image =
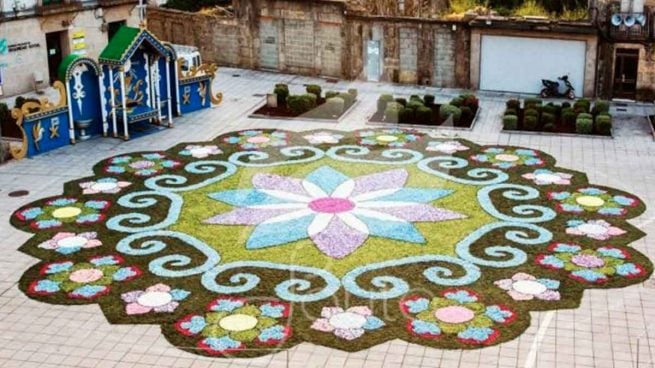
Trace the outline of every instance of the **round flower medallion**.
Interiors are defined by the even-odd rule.
[[[15,227],[35,234],[19,250],[43,260],[25,272],[19,288],[31,298],[55,304],[99,304],[110,323],[157,324],[173,346],[205,356],[245,358],[268,354],[306,342],[354,352],[396,339],[435,348],[468,349],[502,343],[519,337],[530,325],[530,312],[579,306],[585,288],[616,288],[643,282],[652,274],[652,262],[629,244],[645,235],[628,221],[645,212],[645,203],[627,192],[588,183],[586,174],[558,167],[553,157],[534,149],[503,146],[480,146],[473,142],[396,128],[343,132],[322,130],[299,133],[261,129],[227,133],[206,142],[181,142],[167,151],[127,154],[108,158],[94,167],[95,175],[65,184],[63,196],[44,199],[18,209],[10,220]]]

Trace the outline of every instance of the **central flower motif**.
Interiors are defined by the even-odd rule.
[[[247,241],[247,249],[258,249],[280,245],[308,238],[325,254],[336,259],[346,257],[362,245],[370,236],[374,236],[419,244],[425,243],[425,239],[412,223],[417,222],[435,222],[464,218],[463,214],[434,207],[428,204],[451,194],[452,190],[404,187],[409,175],[405,169],[397,169],[359,177],[353,179],[330,167],[324,166],[315,170],[304,179],[259,173],[252,177],[253,189],[241,189],[224,191],[211,194],[212,198],[238,208],[206,220],[207,224],[230,225],[257,225]]]

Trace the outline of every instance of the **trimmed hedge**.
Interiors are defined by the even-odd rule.
[[[598,115],[596,118],[596,129],[598,133],[605,135],[609,135],[611,134],[612,126],[612,120],[610,115]]]
[[[276,93],[278,106],[283,106],[287,104],[287,100],[289,96],[289,90],[288,85],[284,84],[276,84],[273,92],[274,92],[275,95]]]
[[[459,122],[461,118],[462,112],[460,108],[454,105],[450,104],[445,104],[440,106],[439,114],[440,114],[441,119],[445,121],[446,120],[451,116],[452,116],[454,124]]]
[[[377,111],[380,112],[385,111],[388,105],[388,103],[393,102],[395,101],[393,95],[387,94],[384,94],[380,95],[377,101]]]
[[[537,129],[538,125],[538,117],[529,115],[524,117],[523,128],[527,130],[533,131]]]
[[[591,134],[593,131],[593,120],[585,118],[581,118],[579,116],[576,122],[576,133],[581,134]]]
[[[340,97],[334,97],[327,99],[325,103],[325,109],[327,113],[328,114],[332,116],[339,116],[344,112],[345,108],[345,101]]]
[[[317,96],[317,98],[320,98],[322,94],[322,90],[321,86],[313,84],[311,85],[307,85],[306,90],[307,93],[309,94],[313,94]]]
[[[416,109],[415,114],[415,119],[417,124],[421,124],[428,125],[432,123],[433,115],[432,109],[428,107],[425,106],[421,106]]]
[[[518,117],[515,115],[505,115],[503,118],[503,128],[506,130],[516,130],[518,127]]]

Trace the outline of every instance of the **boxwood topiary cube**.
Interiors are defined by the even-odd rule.
[[[505,115],[503,118],[503,129],[506,130],[516,130],[518,127],[518,117],[515,115]]]

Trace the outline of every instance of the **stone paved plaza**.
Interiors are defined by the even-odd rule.
[[[174,128],[127,142],[118,139],[98,138],[33,158],[0,166],[0,327],[0,367],[350,367],[524,367],[528,368],[571,367],[628,368],[655,367],[655,282],[618,289],[587,290],[578,309],[532,313],[532,325],[519,338],[496,346],[468,351],[432,349],[396,340],[356,353],[348,353],[304,343],[289,350],[255,359],[213,359],[192,355],[169,345],[156,325],[110,325],[97,306],[58,306],[29,300],[17,287],[19,277],[38,260],[16,251],[31,235],[14,229],[9,223],[10,215],[21,206],[41,198],[61,194],[64,182],[92,174],[92,166],[104,158],[128,152],[166,149],[180,142],[204,141],[225,132],[253,128],[276,128],[298,131],[323,128],[347,131],[365,127],[367,119],[375,111],[377,95],[385,92],[403,95],[428,92],[424,88],[357,82],[328,83],[320,79],[223,68],[215,81],[215,89],[224,93],[223,105],[179,118]],[[652,107],[632,105],[619,112],[614,106],[615,124],[615,139],[502,133],[500,118],[508,95],[482,94],[480,118],[472,131],[439,128],[438,132],[446,136],[466,138],[480,144],[516,145],[541,150],[554,156],[560,166],[588,173],[589,181],[631,192],[643,199],[648,207],[647,211],[632,223],[649,235],[630,245],[655,260],[655,144],[645,115],[652,114]],[[292,121],[253,119],[247,117],[276,83],[289,83],[292,92],[303,90],[303,83],[322,83],[324,90],[358,88],[360,101],[338,124]],[[448,100],[460,91],[428,89],[441,101]],[[29,190],[29,196],[12,198],[7,194],[17,190]]]

